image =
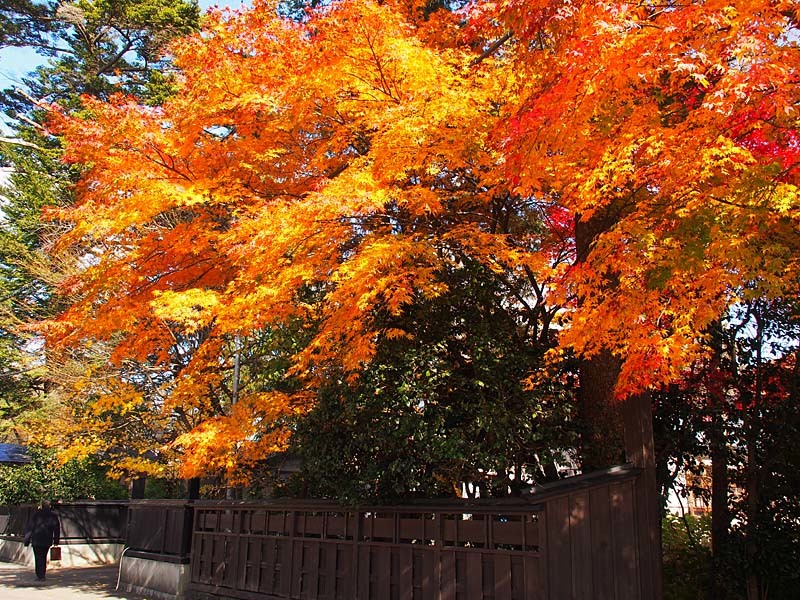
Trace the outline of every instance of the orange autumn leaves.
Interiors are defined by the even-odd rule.
[[[509,2],[498,3],[490,17],[517,32],[524,42],[520,59],[539,79],[523,91],[512,117],[504,121],[501,132],[511,181],[520,195],[550,193],[584,225],[584,239],[578,242],[578,259],[552,300],[577,303],[560,343],[590,357],[606,347],[624,360],[616,392],[622,395],[675,379],[695,353],[704,328],[742,294],[796,295],[798,237],[797,104],[800,97],[797,15],[788,2],[621,3],[617,2]]]
[[[480,223],[468,215],[490,201],[493,192],[480,188],[480,176],[500,160],[486,142],[493,121],[491,100],[502,92],[502,84],[482,74],[470,76],[471,50],[430,46],[431,32],[407,22],[399,12],[373,3],[350,3],[331,8],[304,26],[275,17],[267,3],[230,20],[211,19],[204,34],[173,48],[183,76],[180,94],[161,108],[142,107],[132,99],[117,98],[108,104],[87,99],[84,115],[61,117],[58,125],[68,141],[67,159],[89,165],[80,186],[81,201],[56,216],[76,225],[59,243],[79,246],[89,259],[75,286],[79,299],[48,327],[54,349],[94,339],[115,340],[115,360],[152,361],[171,373],[160,389],[163,412],[179,411],[173,445],[184,452],[184,475],[247,462],[254,453],[240,448],[260,448],[262,455],[279,448],[287,432],[273,424],[310,406],[309,395],[332,362],[351,377],[370,359],[379,340],[412,334],[384,323],[417,297],[436,296],[445,290],[436,273],[443,262],[457,259],[437,230],[445,216],[471,235],[454,240],[468,251],[500,255],[507,252],[505,241],[480,236]],[[300,320],[315,333],[297,353],[290,374],[303,384],[289,395],[258,382],[242,387],[235,402],[219,390],[232,387],[234,354],[228,341],[237,336],[246,345],[262,331]],[[176,353],[187,360],[175,369]]]
[[[54,350],[97,340],[113,344],[116,364],[132,359],[164,366],[158,409],[174,418],[171,446],[183,452],[184,474],[245,464],[282,447],[289,432],[280,423],[313,405],[313,392],[332,367],[353,378],[384,340],[415,335],[391,324],[414,299],[436,297],[446,290],[437,273],[468,255],[497,273],[529,277],[552,304],[562,306],[562,344],[588,356],[608,348],[625,360],[618,390],[622,394],[673,379],[694,353],[704,325],[724,311],[743,282],[760,279],[771,294],[781,292],[796,273],[797,184],[791,165],[776,176],[774,153],[790,153],[797,120],[796,25],[779,2],[707,3],[675,7],[558,1],[482,3],[456,14],[440,10],[425,18],[421,3],[350,0],[319,10],[302,24],[276,16],[273,2],[255,2],[252,11],[208,17],[204,32],[171,48],[181,72],[177,96],[156,109],[122,97],[107,103],[87,99],[81,114],[55,116],[54,128],[66,138],[68,159],[86,165],[77,204],[53,215],[74,225],[58,244],[79,249],[83,269],[70,283],[75,302],[46,328]],[[286,323],[302,323],[308,339],[294,349],[286,387],[252,377],[231,395],[236,338],[247,342]],[[587,247],[577,254],[571,228],[576,219],[593,225]],[[504,220],[496,208],[524,205],[539,208]],[[759,120],[746,118],[753,106],[760,106]],[[785,232],[776,245],[767,232]],[[506,44],[490,45],[510,32]]]

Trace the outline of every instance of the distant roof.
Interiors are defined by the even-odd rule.
[[[31,457],[29,456],[25,447],[18,444],[0,443],[0,464],[26,464],[31,462]]]

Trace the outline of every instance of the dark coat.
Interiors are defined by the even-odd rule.
[[[60,538],[60,527],[58,518],[51,510],[43,508],[36,511],[32,516],[26,527],[25,538],[26,545],[28,542],[35,547],[48,547],[52,545],[58,545]]]

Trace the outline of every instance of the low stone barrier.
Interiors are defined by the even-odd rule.
[[[148,596],[160,600],[182,600],[186,596],[191,577],[190,560],[193,508],[193,503],[186,501],[136,500],[129,504],[126,550],[120,560],[120,590]]]

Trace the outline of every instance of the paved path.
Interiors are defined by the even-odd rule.
[[[67,568],[49,567],[47,571],[47,579],[44,583],[36,581],[32,566],[28,566],[12,563],[0,562],[0,600],[83,600],[116,599],[142,600],[147,597],[115,591],[118,573],[117,566],[83,567],[73,567]]]

